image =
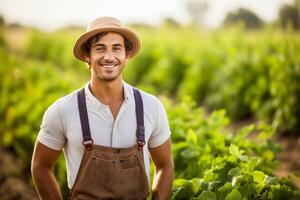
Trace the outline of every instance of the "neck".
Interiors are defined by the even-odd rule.
[[[107,105],[114,101],[120,100],[124,100],[124,90],[123,83],[121,79],[117,79],[113,81],[104,81],[92,79],[90,83],[89,87],[92,93],[98,100]]]

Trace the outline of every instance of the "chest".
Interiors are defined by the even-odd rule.
[[[123,103],[123,100],[117,100],[119,101],[114,101],[108,104],[108,106],[112,115],[115,121],[116,119],[118,114],[121,107]]]
[[[92,140],[93,138],[95,144],[105,146],[111,147],[126,148],[132,146],[136,144],[136,130],[137,126],[136,117],[135,106],[128,103],[124,103],[121,105],[117,104],[113,109],[119,109],[115,119],[113,113],[110,106],[100,107],[102,108],[97,109],[94,107],[87,104],[88,117],[91,134]],[[83,138],[81,125],[78,111],[76,110],[72,118],[68,120],[68,124],[66,132],[66,137],[68,141],[69,145],[76,146],[80,148],[82,147],[82,142]],[[144,113],[145,138],[146,142],[148,141],[152,131],[153,131],[153,123],[150,116]]]

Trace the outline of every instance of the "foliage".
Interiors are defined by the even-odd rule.
[[[25,50],[26,56],[33,57],[42,61],[47,61],[52,63],[56,65],[60,68],[67,69],[67,68],[75,70],[81,72],[85,69],[82,67],[82,63],[75,59],[72,52],[73,44],[75,40],[76,34],[70,31],[51,33],[47,33],[36,30],[32,30],[30,36],[29,41]]]
[[[191,27],[181,28],[163,27],[156,30],[140,29],[143,45],[142,53],[129,62],[125,70],[124,79],[140,88],[144,88],[156,94],[163,94],[173,97],[178,103],[174,104],[167,100],[165,102],[172,132],[173,149],[176,172],[176,179],[172,195],[173,199],[284,199],[299,199],[299,191],[287,181],[277,178],[272,174],[276,165],[275,155],[279,147],[273,143],[272,138],[275,129],[281,131],[299,131],[300,99],[300,57],[298,53],[300,49],[298,33],[290,33],[286,38],[282,32],[270,31],[251,32],[246,33],[240,28],[205,33]],[[0,105],[0,145],[15,151],[22,160],[25,167],[29,166],[33,148],[44,111],[54,100],[83,85],[88,79],[89,71],[75,60],[71,54],[74,35],[68,32],[51,34],[38,32],[32,32],[30,41],[25,50],[25,57],[11,53],[7,48],[0,46],[0,90],[1,94]],[[273,128],[263,124],[251,125],[240,130],[233,134],[225,127],[230,123],[226,113],[232,118],[238,119],[254,116],[262,121],[271,122]],[[62,157],[54,170],[66,196],[67,193],[65,163]],[[199,104],[206,106],[215,111],[208,116],[204,109],[195,106]],[[257,136],[252,139],[248,138],[254,131]]]
[[[294,186],[289,183],[274,176],[272,173],[277,164],[275,157],[280,148],[271,140],[275,130],[265,124],[251,125],[247,126],[232,134],[226,130],[226,126],[229,122],[224,110],[215,111],[210,115],[206,117],[203,109],[195,107],[195,103],[188,99],[177,105],[167,104],[173,143],[173,152],[175,165],[176,179],[173,186],[173,190],[171,199],[213,199],[217,200],[246,199],[300,199],[300,191]],[[254,133],[258,136],[249,138],[249,134]]]
[[[299,117],[300,107],[296,102],[300,101],[299,91],[300,71],[300,57],[297,53],[300,48],[299,34],[291,32],[284,33],[279,31],[267,30],[256,32],[246,32],[240,27],[226,29],[207,32],[201,31],[193,27],[186,27],[178,28],[166,25],[158,29],[136,28],[142,37],[142,46],[141,53],[129,62],[124,73],[124,78],[127,82],[149,91],[173,97],[179,100],[188,95],[201,104],[211,109],[226,109],[232,119],[240,119],[254,117],[271,123],[279,132],[297,132],[300,125]],[[84,73],[84,67],[73,58],[72,49],[76,34],[69,31],[49,34],[38,32],[33,32],[26,50],[27,55],[43,61],[48,61],[55,64],[59,68],[80,71],[77,73]]]
[[[3,147],[12,149],[19,157],[26,169],[30,166],[30,162],[34,145],[43,114],[48,106],[58,98],[69,92],[73,89],[82,85],[84,80],[84,79],[74,72],[60,70],[50,63],[37,61],[39,60],[17,58],[11,54],[7,54],[8,51],[0,48],[0,73],[5,76],[0,79],[0,89],[1,93],[0,106],[0,115],[1,119],[0,126],[0,145]],[[63,159],[60,159],[59,163],[56,168],[57,173],[59,177],[58,179],[63,187],[66,188],[65,173],[65,164]],[[63,193],[67,193],[65,189]]]

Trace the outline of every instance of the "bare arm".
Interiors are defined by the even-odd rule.
[[[32,176],[34,180],[37,191],[41,199],[50,200],[63,200],[60,189],[57,182],[52,170],[53,170],[53,167],[59,156],[61,151],[57,151],[47,147],[39,142],[37,140],[33,154],[32,161],[31,170]]]
[[[172,187],[174,168],[173,160],[171,150],[171,142],[169,138],[166,142],[159,146],[151,149],[149,149],[151,156],[155,166],[155,173],[152,186],[152,198],[155,200],[167,200],[169,197]]]

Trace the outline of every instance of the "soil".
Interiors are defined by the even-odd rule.
[[[20,166],[23,166],[21,162],[17,157],[17,156],[10,152],[6,150],[0,149],[0,194],[1,200],[37,200],[39,199],[36,192],[35,192],[33,184],[31,183],[30,174],[30,169],[24,169]]]
[[[279,177],[290,177],[293,183],[299,188],[300,188],[300,177],[295,176],[295,173],[300,173],[300,161],[299,157],[300,151],[300,137],[292,136],[286,137],[288,136],[277,136],[276,140],[282,147],[282,152],[278,154],[277,158],[279,161],[279,166],[275,172],[275,175]]]

